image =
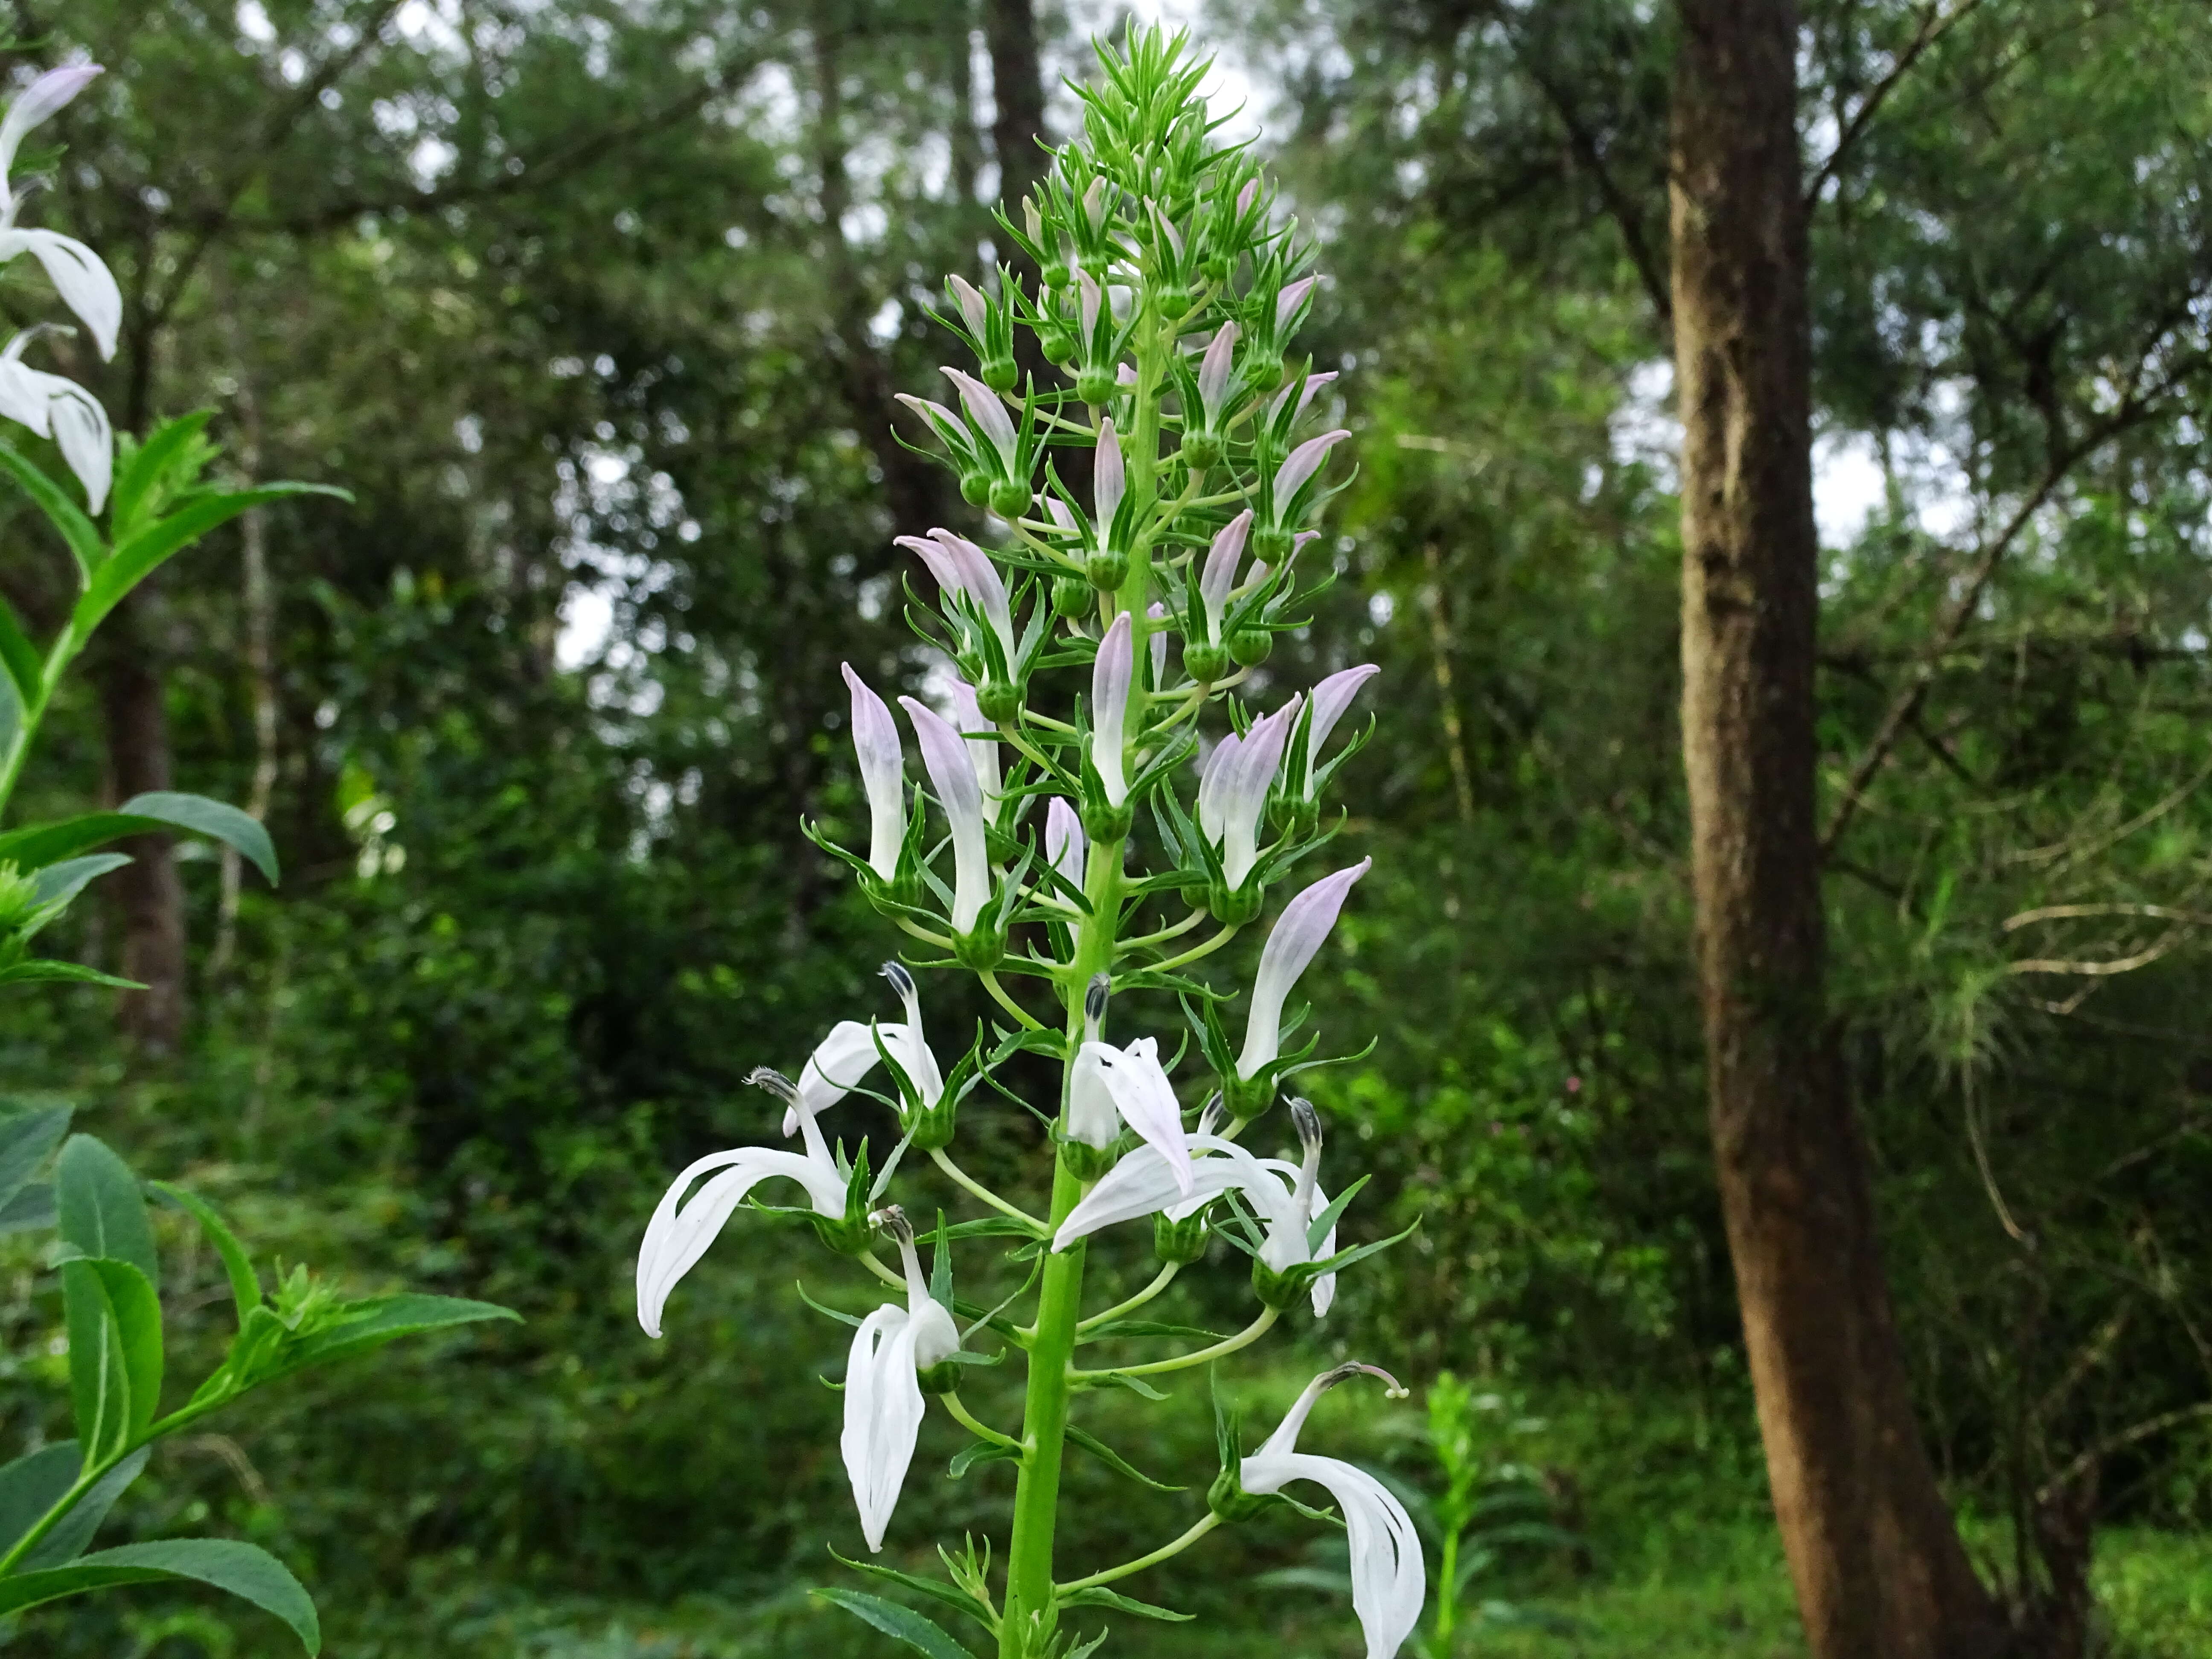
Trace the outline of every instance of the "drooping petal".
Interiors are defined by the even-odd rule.
[[[1322,878],[1304,890],[1286,905],[1264,946],[1253,990],[1246,1039],[1237,1066],[1238,1077],[1248,1080],[1279,1056],[1283,1002],[1331,932],[1351,887],[1370,870],[1372,859],[1363,859],[1358,864]]]
[[[1200,579],[1200,591],[1206,614],[1209,639],[1219,642],[1229,597],[1235,587],[1237,567],[1243,556],[1254,514],[1249,507],[1232,519],[1214,538]]]
[[[1087,1043],[1079,1051],[1070,1076],[1066,1130],[1069,1138],[1091,1147],[1109,1146],[1119,1133],[1121,1119],[1105,1079],[1104,1068],[1093,1049],[1105,1045]]]
[[[993,726],[981,714],[974,688],[956,674],[947,694],[959,729],[968,735],[969,756],[988,811],[995,812],[1002,782],[999,738]]]
[[[1087,1060],[1097,1067],[1116,1111],[1131,1129],[1163,1155],[1180,1194],[1188,1197],[1193,1193],[1191,1158],[1181,1120],[1181,1106],[1158,1060],[1157,1039],[1139,1038],[1121,1049],[1102,1042],[1086,1042],[1079,1052],[1079,1066]]]
[[[1118,807],[1127,800],[1127,791],[1124,767],[1127,711],[1134,677],[1132,617],[1126,610],[1116,617],[1099,645],[1095,660],[1092,694],[1092,763],[1109,804]]]
[[[956,875],[951,921],[957,933],[970,933],[989,897],[991,885],[981,792],[964,738],[933,710],[908,696],[900,698],[920,740],[925,767],[950,823],[954,848]]]
[[[851,695],[851,732],[858,764],[871,812],[870,867],[886,882],[896,875],[905,830],[905,791],[902,750],[894,720],[884,701],[865,684],[848,663],[840,665]]]
[[[971,334],[980,342],[986,330],[990,309],[988,301],[975,287],[958,274],[948,275],[946,280]]]
[[[112,477],[113,437],[105,410],[92,395],[70,382],[62,381],[52,399],[52,416],[54,438],[64,459],[86,490],[88,512],[96,516],[104,507]]]
[[[78,64],[59,67],[45,72],[11,102],[0,123],[0,204],[13,200],[6,182],[23,137],[73,100],[90,82],[104,71],[99,64]]]
[[[988,386],[959,369],[945,366],[940,371],[952,380],[958,391],[963,406],[972,421],[998,452],[1003,463],[1011,469],[1016,462],[1019,441],[1006,405]]]
[[[82,319],[93,337],[103,361],[113,357],[121,322],[122,301],[117,281],[100,257],[83,243],[51,231],[37,229],[0,229],[0,264],[27,252],[40,262],[64,303]]]
[[[1292,450],[1279,469],[1273,483],[1273,496],[1279,511],[1285,507],[1323,464],[1331,447],[1352,435],[1348,429],[1339,428],[1310,440]]]
[[[1044,836],[1045,856],[1053,869],[1079,892],[1085,887],[1087,842],[1079,815],[1066,799],[1054,795],[1048,804]]]
[[[647,1335],[658,1338],[665,1302],[675,1285],[705,1252],[738,1204],[761,1181],[781,1176],[801,1182],[819,1214],[842,1215],[846,1206],[845,1182],[835,1170],[799,1154],[767,1148],[742,1147],[709,1155],[688,1166],[672,1184],[650,1219],[640,1249],[636,1270],[637,1314]],[[695,1180],[709,1171],[719,1170],[686,1204],[682,1201]]]
[[[797,1100],[787,1103],[781,1129],[787,1138],[799,1130],[803,1117],[809,1119],[843,1099],[851,1090],[863,1083],[880,1060],[872,1027],[860,1021],[838,1021],[811,1054],[799,1076]]]
[[[1285,1196],[1285,1186],[1245,1149],[1232,1142],[1202,1134],[1184,1138],[1190,1158],[1191,1187],[1183,1188],[1171,1158],[1152,1145],[1140,1146],[1121,1159],[1065,1218],[1053,1242],[1055,1251],[1109,1225],[1201,1202],[1234,1188],[1256,1199],[1255,1208],[1279,1207]]]
[[[15,421],[41,437],[51,436],[51,399],[43,382],[52,378],[20,362],[15,356],[24,337],[18,335],[0,359],[0,416]]]
[[[1103,544],[1126,490],[1126,474],[1123,453],[1110,416],[1103,416],[1098,429],[1093,471],[1095,518],[1100,541]]]
[[[878,1553],[912,1459],[925,1407],[916,1372],[915,1348],[918,1333],[908,1310],[886,1304],[868,1316],[856,1332],[848,1356],[841,1449],[869,1550]]]
[[[1216,332],[1201,361],[1196,379],[1206,429],[1212,430],[1218,427],[1223,401],[1229,382],[1238,331],[1235,323],[1224,323]]]
[[[1292,1481],[1310,1481],[1328,1490],[1344,1518],[1350,1550],[1354,1606],[1366,1644],[1366,1659],[1394,1659],[1421,1618],[1425,1597],[1425,1565],[1419,1534],[1404,1505],[1376,1477],[1346,1462],[1309,1454],[1285,1452],[1243,1459],[1239,1479],[1248,1492],[1273,1492]]]

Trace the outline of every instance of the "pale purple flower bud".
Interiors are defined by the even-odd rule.
[[[970,332],[980,343],[986,330],[990,313],[989,302],[974,286],[959,275],[951,273],[946,279]]]
[[[1299,787],[1303,798],[1312,799],[1314,787],[1314,772],[1323,746],[1355,696],[1367,680],[1381,672],[1376,665],[1360,665],[1327,677],[1313,691],[1306,755],[1306,771]]]
[[[1095,660],[1092,694],[1092,763],[1109,805],[1119,808],[1128,797],[1124,767],[1127,712],[1134,676],[1132,617],[1127,611],[1117,615],[1099,645]]]
[[[848,663],[841,669],[850,690],[852,737],[864,788],[871,810],[871,843],[867,864],[878,877],[888,882],[895,877],[904,836],[905,792],[902,748],[896,726],[886,704],[864,683]]]
[[[1337,371],[1307,375],[1297,391],[1297,406],[1291,417],[1294,422],[1303,416],[1314,398],[1321,389],[1340,377]],[[1284,404],[1291,395],[1293,388],[1287,385],[1270,401],[1269,420],[1271,426],[1279,415]]]
[[[1237,568],[1243,556],[1254,514],[1248,507],[1228,523],[1214,538],[1200,576],[1200,589],[1210,641],[1218,643],[1220,640],[1229,597],[1236,586]]]
[[[1152,210],[1156,221],[1170,244],[1176,260],[1179,263],[1184,256],[1184,243],[1180,233],[1164,211],[1155,204],[1148,201],[1146,204]]]
[[[911,697],[899,698],[917,734],[930,781],[948,817],[954,848],[956,874],[951,922],[957,934],[971,933],[990,896],[991,880],[981,791],[965,739],[934,711]]]
[[[1064,532],[1073,533],[1078,532],[1079,527],[1070,509],[1057,495],[1048,495],[1044,500],[1048,514],[1056,526]]]
[[[1310,276],[1285,286],[1279,293],[1275,317],[1275,327],[1279,334],[1288,329],[1299,308],[1320,279],[1318,276]]]
[[[1066,799],[1054,795],[1048,804],[1044,836],[1044,850],[1048,863],[1064,879],[1079,890],[1084,890],[1088,843],[1079,815]]]
[[[1087,343],[1093,337],[1103,295],[1096,283],[1086,272],[1078,271],[1076,278],[1082,339]]]
[[[981,714],[975,690],[964,678],[953,676],[948,696],[958,728],[968,736],[970,758],[988,812],[995,812],[1001,789],[1000,744],[994,728]]]
[[[1231,375],[1234,349],[1239,335],[1235,323],[1224,323],[1216,332],[1201,361],[1196,380],[1207,430],[1218,426]]]
[[[1164,686],[1169,647],[1168,635],[1164,628],[1155,628],[1147,635],[1152,687],[1156,690]],[[1149,621],[1163,624],[1168,620],[1169,612],[1164,603],[1156,602],[1149,606],[1146,613]]]
[[[1232,891],[1241,888],[1257,860],[1257,831],[1286,742],[1303,702],[1295,696],[1277,711],[1255,722],[1242,738],[1224,738],[1209,759],[1200,785],[1199,811],[1201,831],[1219,843],[1224,879]]]
[[[1322,878],[1303,890],[1287,904],[1264,946],[1255,983],[1244,1046],[1237,1065],[1239,1078],[1249,1081],[1279,1056],[1284,1000],[1329,935],[1351,887],[1370,870],[1371,859],[1360,863]]]
[[[1107,533],[1124,495],[1126,486],[1125,462],[1121,446],[1110,416],[1102,417],[1097,434],[1093,476],[1097,526],[1102,547],[1105,544]]]
[[[1006,405],[988,386],[963,372],[947,366],[939,370],[957,386],[963,408],[998,452],[1003,463],[1011,471],[1018,460],[1018,439]]]
[[[954,412],[942,404],[911,394],[897,393],[895,398],[920,416],[939,437],[962,450],[970,447],[967,427]]]
[[[1320,435],[1296,447],[1283,462],[1273,481],[1273,495],[1279,512],[1286,507],[1300,489],[1322,467],[1330,449],[1351,435],[1349,430],[1340,428]]]
[[[1082,198],[1082,207],[1094,233],[1103,228],[1107,212],[1106,199],[1107,181],[1103,175],[1093,179]]]
[[[1004,584],[988,556],[976,544],[943,528],[932,530],[929,538],[899,537],[895,543],[919,554],[944,592],[963,594],[976,606],[1000,640],[1010,665],[1017,653],[1009,601]]]
[[[1237,199],[1236,210],[1240,218],[1248,212],[1257,197],[1260,188],[1260,179],[1255,176],[1242,188]]]

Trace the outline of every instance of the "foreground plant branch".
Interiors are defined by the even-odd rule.
[[[1114,1388],[1163,1398],[1145,1378],[1225,1359],[1303,1310],[1326,1315],[1338,1273],[1396,1240],[1339,1249],[1336,1223],[1364,1181],[1330,1198],[1319,1182],[1324,1127],[1310,1102],[1291,1101],[1293,1157],[1259,1157],[1242,1143],[1317,1058],[1285,1004],[1368,863],[1342,867],[1297,891],[1267,932],[1238,1048],[1222,1023],[1228,992],[1184,973],[1260,921],[1292,867],[1333,838],[1321,801],[1358,738],[1328,753],[1336,728],[1374,667],[1352,666],[1264,711],[1234,694],[1321,585],[1299,568],[1342,428],[1301,439],[1298,429],[1333,379],[1291,350],[1319,280],[1250,159],[1216,145],[1183,37],[1139,29],[1083,92],[1086,128],[1000,227],[1045,276],[1034,295],[1003,266],[993,294],[951,276],[945,323],[975,355],[975,372],[946,368],[947,402],[902,396],[922,439],[997,527],[981,543],[941,527],[901,538],[934,587],[933,605],[910,586],[908,618],[954,665],[940,707],[902,696],[927,787],[913,787],[891,708],[848,665],[852,737],[869,814],[865,854],[809,826],[879,912],[930,952],[883,968],[902,1017],[837,1024],[796,1073],[758,1071],[799,1150],[747,1146],[703,1157],[681,1173],[651,1218],[637,1260],[639,1319],[657,1337],[669,1295],[741,1204],[786,1218],[903,1291],[865,1316],[823,1310],[854,1329],[843,1390],[843,1455],[868,1549],[883,1547],[931,1398],[975,1439],[952,1472],[984,1460],[1018,1464],[1012,1528],[995,1573],[988,1547],[944,1552],[951,1582],[849,1563],[970,1619],[1001,1659],[1077,1659],[1106,1638],[1078,1639],[1071,1608],[1179,1619],[1104,1587],[1174,1556],[1222,1525],[1287,1504],[1286,1484],[1316,1482],[1334,1498],[1351,1536],[1355,1605],[1372,1659],[1395,1653],[1420,1615],[1425,1579],[1419,1542],[1400,1501],[1361,1469],[1295,1449],[1313,1402],[1361,1365],[1318,1377],[1261,1451],[1244,1454],[1232,1413],[1217,1410],[1218,1461],[1202,1513],[1175,1540],[1119,1566],[1055,1580],[1060,1477],[1071,1440],[1128,1477],[1154,1484],[1073,1421],[1085,1391]],[[981,1183],[946,1151],[979,1084],[1021,1100],[1021,1057],[1058,1064],[1057,1099],[1024,1102],[1049,1126],[1050,1197],[1042,1216]],[[1232,1337],[1131,1318],[1218,1243],[1248,1257],[1256,1314]],[[969,971],[1007,1017],[947,1068],[925,1034],[917,969]],[[1021,1352],[1026,1372],[1019,1431],[991,1428],[955,1392],[979,1337]],[[1142,1288],[1086,1300],[1086,1240],[1104,1227],[1149,1221],[1160,1268]],[[1128,994],[1179,1000],[1200,1067],[1179,1086],[1154,1036],[1107,1036]],[[977,1217],[921,1231],[888,1197],[896,1174],[931,1163],[979,1206]],[[896,1151],[830,1143],[818,1119],[878,1077],[898,1127]],[[919,1613],[875,1596],[839,1589],[821,1595],[926,1654],[965,1651]],[[1003,1240],[1011,1295],[988,1311],[954,1292],[953,1255]],[[1165,1342],[1182,1350],[1078,1369],[1077,1345]],[[1018,331],[1058,370],[1053,385],[1022,376]],[[803,1207],[753,1200],[771,1179],[798,1186]],[[1090,487],[1076,491],[1058,462],[1086,448]],[[880,1237],[899,1252],[896,1275],[869,1254]],[[1040,980],[1057,1006],[1031,1012]]]

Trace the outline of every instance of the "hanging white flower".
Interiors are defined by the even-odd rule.
[[[950,1312],[933,1297],[920,1266],[912,1230],[902,1211],[894,1205],[870,1218],[898,1243],[908,1291],[908,1305],[884,1304],[866,1318],[856,1331],[848,1356],[841,1449],[869,1549],[878,1553],[911,1462],[925,1408],[921,1376],[959,1350],[958,1331]]]

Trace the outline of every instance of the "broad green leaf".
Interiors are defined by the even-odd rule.
[[[1101,1607],[1139,1617],[1163,1621],[1183,1622],[1191,1620],[1194,1616],[1138,1601],[1103,1586],[1094,1586],[1060,1595],[1059,1601],[1061,1607]]]
[[[163,424],[137,448],[116,479],[110,497],[110,522],[119,538],[133,538],[141,528],[140,522],[149,493],[161,483],[175,461],[203,432],[214,411],[204,409],[179,416]]]
[[[26,826],[0,836],[0,859],[27,871],[41,870],[100,846],[130,836],[182,830],[227,842],[252,861],[274,883],[278,871],[272,843],[260,823],[234,807],[191,794],[162,792],[137,796],[115,811],[84,814],[46,823]]]
[[[299,495],[314,494],[350,501],[347,492],[319,485],[286,483],[198,497],[137,534],[121,546],[91,575],[72,615],[71,628],[80,639],[89,637],[112,609],[139,583],[171,556],[231,519],[255,507]]]
[[[69,1565],[15,1574],[0,1580],[0,1616],[94,1589],[135,1583],[182,1581],[205,1583],[257,1606],[283,1620],[295,1632],[311,1656],[319,1651],[320,1633],[314,1607],[305,1589],[282,1563],[256,1546],[231,1540],[183,1540],[125,1546],[86,1556]]]
[[[225,1268],[241,1326],[249,1311],[262,1304],[262,1289],[246,1249],[213,1206],[195,1194],[167,1182],[150,1182],[154,1190],[191,1215],[217,1253]]]
[[[152,1449],[144,1446],[118,1462],[77,1499],[63,1516],[18,1564],[18,1571],[64,1565],[82,1555],[118,1498],[143,1473]],[[76,1442],[60,1443],[75,1451]]]
[[[520,1316],[507,1308],[477,1301],[413,1293],[403,1293],[356,1304],[356,1316],[307,1338],[290,1352],[281,1369],[269,1373],[269,1378],[290,1373],[309,1366],[328,1364],[373,1350],[398,1338],[492,1320],[520,1322]]]
[[[133,1264],[111,1259],[76,1257],[61,1263],[70,1355],[70,1388],[76,1425],[88,1462],[111,1456],[140,1436],[151,1423],[159,1401],[163,1364],[161,1307],[153,1288]]]
[[[96,1137],[82,1133],[70,1137],[58,1160],[55,1180],[62,1238],[84,1256],[109,1258],[134,1264],[157,1291],[160,1282],[158,1259],[143,1195],[137,1178],[118,1156]]]
[[[847,1558],[832,1548],[831,1556],[849,1569],[884,1580],[933,1600],[981,1623],[988,1630],[993,1630],[994,1622],[988,1608],[970,1594],[955,1585],[863,1560]]]
[[[39,702],[44,669],[43,660],[14,611],[3,596],[0,596],[0,669],[12,687],[21,708],[29,708]]]
[[[74,1110],[66,1105],[21,1112],[0,1119],[0,1206],[14,1198],[62,1139]]]
[[[32,881],[39,905],[67,904],[91,881],[132,861],[128,854],[104,854],[66,860],[38,869]]]
[[[1149,1488],[1164,1492],[1181,1492],[1188,1488],[1162,1483],[1143,1474],[1091,1432],[1069,1425],[1066,1434],[1072,1442],[1101,1461],[1115,1472]]]
[[[863,1593],[841,1589],[816,1589],[813,1595],[854,1614],[876,1629],[933,1659],[975,1659],[971,1652],[927,1618],[904,1607]]]
[[[109,556],[106,543],[94,522],[71,498],[67,489],[14,447],[0,441],[0,466],[11,474],[61,534],[78,562],[82,580],[88,587]]]
[[[11,1548],[64,1496],[77,1479],[82,1466],[82,1448],[74,1439],[53,1443],[0,1468],[0,1553]]]
[[[0,1208],[0,1234],[50,1228],[56,1224],[58,1214],[52,1183],[38,1182],[23,1187]]]

